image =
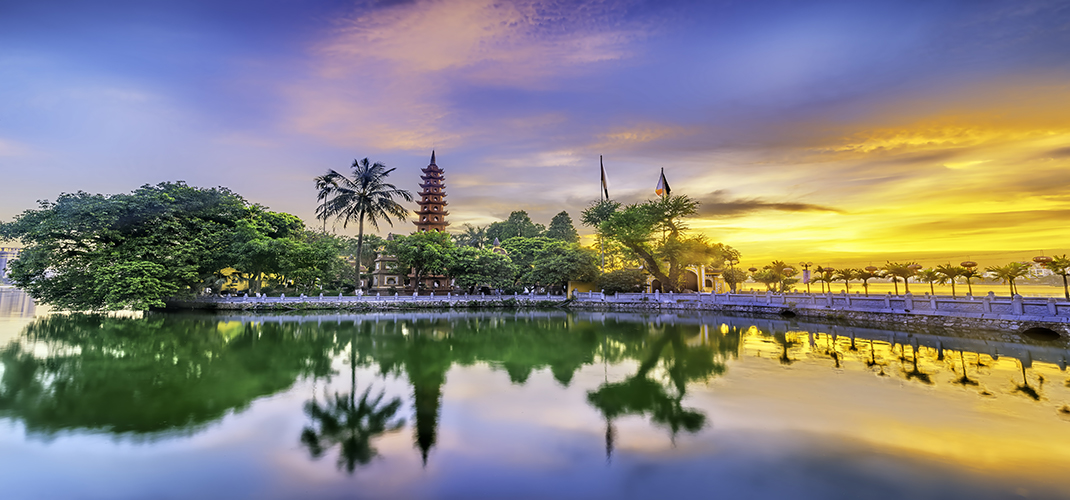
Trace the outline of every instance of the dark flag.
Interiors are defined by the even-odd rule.
[[[602,155],[600,155],[601,179],[602,194],[604,194],[605,199],[609,201],[608,188],[608,184],[606,174],[602,160]]]

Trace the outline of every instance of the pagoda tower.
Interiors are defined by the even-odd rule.
[[[416,212],[418,219],[414,222],[420,232],[431,231],[445,231],[448,224],[446,217],[448,213],[445,208],[447,206],[443,170],[436,165],[435,154],[433,150],[429,166],[422,169],[423,175],[421,175],[422,182],[419,186],[423,189],[420,193],[418,203],[421,209]]]

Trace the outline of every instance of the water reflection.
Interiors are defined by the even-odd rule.
[[[980,398],[1009,396],[1039,404],[1051,404],[1055,419],[1070,412],[1068,384],[1048,384],[1032,365],[1037,358],[1049,373],[1054,366],[1065,367],[1066,350],[1038,346],[1007,345],[967,338],[950,338],[796,323],[709,316],[665,318],[631,315],[546,313],[507,314],[439,314],[266,316],[147,315],[141,318],[83,315],[43,317],[31,323],[17,340],[0,349],[0,416],[20,420],[30,434],[50,438],[60,431],[92,431],[145,440],[195,433],[231,412],[241,412],[258,398],[285,391],[301,379],[331,380],[338,362],[348,364],[348,390],[304,399],[305,425],[293,438],[313,460],[338,452],[337,467],[349,474],[376,461],[383,437],[410,427],[413,447],[426,467],[437,445],[446,376],[454,367],[490,366],[514,385],[527,385],[533,373],[546,369],[561,387],[570,387],[583,367],[603,367],[602,382],[582,386],[586,405],[601,416],[607,460],[622,438],[618,423],[626,417],[641,418],[675,443],[681,433],[692,434],[713,426],[709,410],[688,398],[698,387],[726,375],[740,359],[763,358],[775,369],[788,372],[826,366],[831,373],[858,373],[897,378],[907,385],[972,391]],[[405,397],[388,397],[383,387],[389,378],[403,380],[411,392]],[[358,369],[376,374],[358,381]],[[607,367],[619,367],[611,378]]]
[[[86,429],[145,439],[189,432],[218,419],[230,411],[241,411],[254,399],[288,389],[300,375],[328,376],[333,339],[292,325],[227,323],[208,318],[156,315],[136,319],[95,315],[53,315],[31,322],[19,339],[0,349],[3,371],[0,380],[0,414],[23,421],[29,433],[46,437],[65,430]]]

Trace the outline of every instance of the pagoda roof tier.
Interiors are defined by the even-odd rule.
[[[421,206],[434,205],[441,205],[443,206],[448,205],[448,202],[444,200],[440,200],[442,201],[420,201],[416,203]]]
[[[418,185],[420,186],[419,187],[426,189],[431,188],[439,188],[441,189],[446,187],[446,185],[444,184],[439,184],[435,185],[431,184],[423,183]]]
[[[420,194],[423,196],[436,196],[443,197],[443,198],[447,196],[447,193],[443,192],[439,192],[437,193],[431,192],[433,193]],[[416,202],[419,203],[419,201]]]
[[[420,222],[415,222],[415,225],[419,228],[426,228],[429,230],[438,229],[444,232],[446,226],[450,225],[447,221],[446,223],[440,222],[426,222],[428,223]]]
[[[424,175],[419,177],[421,177],[421,179],[428,180],[444,180],[444,177],[440,175],[436,176],[437,175]]]
[[[420,215],[438,215],[444,217],[450,214],[449,212],[444,210],[438,211],[433,211],[424,209],[419,211],[414,212],[415,214]]]

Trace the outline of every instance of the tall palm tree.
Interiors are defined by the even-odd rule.
[[[934,283],[938,283],[942,284],[946,282],[946,278],[934,268],[930,268],[920,270],[917,274],[920,281],[927,282],[930,284],[931,294],[935,295]]]
[[[977,271],[976,268],[963,268],[963,270],[960,274],[961,277],[963,277],[968,286],[968,292],[972,297],[972,285],[971,280],[973,279],[982,277],[982,274]]]
[[[863,286],[865,290],[865,293],[868,297],[868,279],[872,279],[880,276],[874,272],[864,269],[860,269],[862,270],[858,270],[857,278],[863,281]]]
[[[907,263],[892,262],[888,261],[882,269],[884,276],[891,277],[895,288],[896,295],[898,295],[898,290],[897,281],[900,277],[904,281],[905,289],[905,293],[909,293],[909,287],[908,278],[915,274],[915,270],[912,266],[917,264],[913,262]]]
[[[351,178],[332,169],[324,175],[314,178],[319,192],[318,199],[320,203],[316,210],[317,218],[327,219],[332,217],[341,220],[344,227],[355,220],[358,224],[358,234],[356,268],[357,278],[356,287],[361,289],[360,270],[362,262],[364,226],[366,220],[378,231],[380,220],[393,226],[392,216],[402,220],[409,215],[409,210],[394,199],[400,198],[408,202],[413,201],[413,195],[407,190],[400,189],[385,180],[395,169],[378,162],[373,163],[367,158],[353,161]]]
[[[966,268],[958,266],[954,266],[949,263],[935,267],[935,271],[940,274],[943,280],[941,283],[948,282],[951,284],[953,297],[956,296],[955,286],[957,278],[963,276],[963,274],[966,270]]]
[[[846,268],[844,269],[840,269],[835,271],[834,276],[835,279],[844,281],[845,283],[847,293],[850,293],[849,286],[849,281],[858,278],[861,271],[860,269]]]
[[[1070,285],[1068,285],[1068,275],[1070,275],[1070,257],[1069,259],[1065,253],[1061,256],[1053,257],[1052,261],[1044,264],[1045,267],[1051,270],[1054,274],[1062,276],[1064,284],[1064,293],[1067,300],[1070,300]]]
[[[1019,262],[1012,262],[1004,266],[991,266],[985,269],[987,272],[991,272],[996,278],[1009,285],[1011,296],[1017,294],[1017,289],[1015,283],[1015,279],[1023,277],[1028,274],[1030,266]]]

